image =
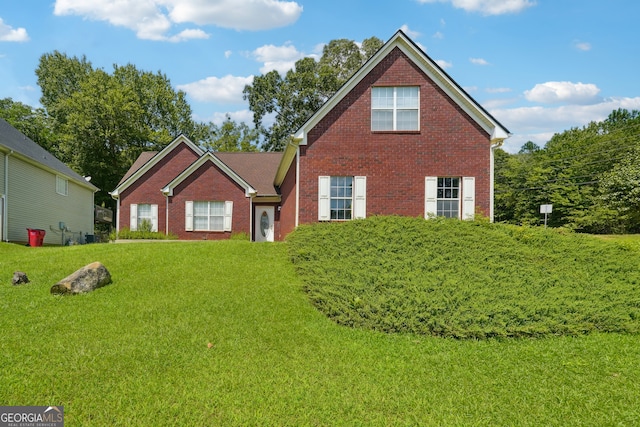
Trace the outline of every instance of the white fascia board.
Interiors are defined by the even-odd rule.
[[[136,171],[124,182],[118,186],[115,190],[110,193],[113,198],[118,198],[120,193],[130,186],[149,170],[164,158],[181,143],[185,143],[190,148],[199,156],[203,155],[205,152],[188,138],[181,134],[168,145],[153,157],[145,164]]]
[[[302,144],[303,138],[305,142],[306,144],[306,138],[303,137],[304,131],[300,130],[297,134],[290,137],[284,151],[274,179],[274,184],[277,188],[282,184],[291,165],[291,164],[297,153],[298,146]]]

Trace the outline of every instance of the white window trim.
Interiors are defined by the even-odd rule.
[[[222,230],[198,230],[194,228],[194,201],[185,201],[185,231],[219,232],[223,232],[232,231],[233,203],[233,201],[224,201],[223,228]]]
[[[65,178],[58,175],[56,175],[56,193],[60,195],[67,196],[68,196],[69,181]],[[63,187],[62,189],[59,187]]]
[[[388,108],[374,108],[372,101],[371,108],[371,130],[374,132],[416,132],[420,130],[420,86],[378,86],[372,88],[372,98],[373,96],[373,90],[378,88],[383,89],[393,88],[393,106],[391,107],[392,113],[392,129],[381,129],[373,130],[373,111],[385,111],[390,109]],[[405,88],[407,87],[416,88],[418,92],[417,96],[418,98],[418,104],[416,108],[398,108],[398,95],[397,93],[399,88]],[[405,110],[410,111],[417,110],[417,125],[416,129],[406,129],[398,130],[398,124],[397,113],[401,110]]]
[[[366,176],[353,176],[352,211],[352,219],[361,219],[366,218]],[[331,205],[330,188],[331,176],[318,176],[318,221],[331,221]],[[344,220],[336,220],[339,221],[346,221]]]
[[[459,206],[459,218],[466,220],[473,220],[475,216],[475,177],[461,177],[460,188],[461,195],[458,199],[461,206]],[[425,218],[428,219],[437,216],[437,183],[438,177],[429,176],[425,178]]]
[[[137,227],[138,219],[138,204],[130,204],[130,231],[137,231],[138,225]],[[152,232],[158,232],[158,204],[149,204],[151,207],[151,214]]]

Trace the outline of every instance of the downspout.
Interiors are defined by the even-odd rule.
[[[250,194],[250,198],[249,211],[250,209],[249,216],[250,221],[249,224],[249,233],[250,241],[255,241],[254,231],[255,227],[253,215],[253,200],[254,194]]]
[[[300,171],[300,148],[299,144],[296,148],[296,186],[295,219],[295,227],[297,228],[299,224],[299,203]]]
[[[169,236],[169,195],[165,193],[165,235]]]
[[[497,139],[495,143],[491,144],[490,149],[490,222],[494,223],[494,190],[495,184],[494,186],[495,173],[494,169],[495,167],[495,163],[494,159],[495,155],[494,153],[496,149],[501,147],[505,139]]]
[[[117,197],[116,200],[117,205],[116,208],[116,236],[117,236],[120,230],[120,213],[121,215],[120,206],[120,197]]]
[[[11,150],[5,154],[4,159],[5,163],[4,168],[4,181],[3,214],[3,219],[2,234],[3,234],[0,238],[6,242],[8,242],[8,204],[7,200],[8,198],[9,176],[9,158],[15,151]]]

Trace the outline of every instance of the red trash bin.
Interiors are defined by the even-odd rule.
[[[33,229],[27,228],[29,240],[29,246],[36,247],[43,246],[43,242],[46,232],[45,230],[39,229]]]

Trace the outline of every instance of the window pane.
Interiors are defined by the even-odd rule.
[[[399,110],[397,113],[397,130],[419,130],[418,121],[418,110]]]
[[[397,89],[397,108],[408,108],[417,109],[419,104],[418,99],[419,101],[418,92],[418,87],[401,87]]]
[[[394,87],[379,87],[377,88],[372,88],[372,108],[376,109],[381,108],[393,108],[393,103],[394,95],[393,97]]]
[[[221,231],[223,230],[223,226],[224,218],[220,216],[213,216],[215,217],[211,217],[210,226],[210,230],[213,231]]]
[[[378,131],[393,130],[393,114],[392,110],[373,110],[372,113],[372,131]]]
[[[146,218],[150,219],[151,217],[151,205],[149,204],[138,204],[137,212],[138,216],[138,218]]]
[[[210,202],[210,215],[215,216],[223,216],[224,214],[224,203],[222,202]]]
[[[206,202],[194,202],[194,216],[204,216],[208,215],[208,203]]]
[[[194,219],[194,228],[197,230],[207,230],[208,228],[208,217],[204,216],[195,216]]]

